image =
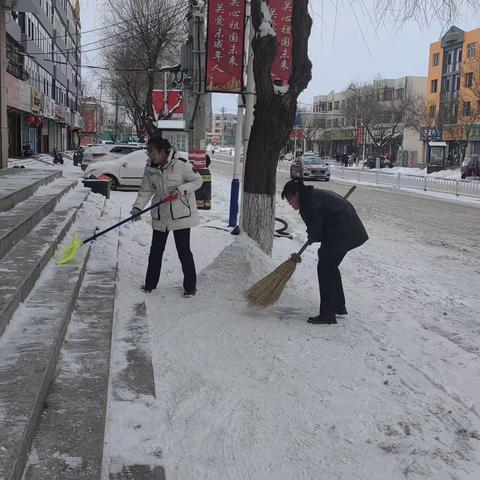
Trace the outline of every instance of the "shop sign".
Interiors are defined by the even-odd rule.
[[[447,141],[462,140],[464,137],[464,130],[462,126],[458,125],[451,125],[453,126],[448,126],[443,128],[442,139],[443,141]]]
[[[6,72],[7,99],[7,105],[14,108],[19,109],[19,100],[20,80]]]
[[[152,101],[155,114],[157,119],[161,119],[167,117],[170,119],[183,119],[184,105],[183,98],[183,94],[181,90],[168,90],[167,95],[167,103],[164,102],[164,90],[152,90]]]
[[[166,130],[162,130],[162,134],[163,138],[167,139],[174,148],[178,151],[184,152],[188,152],[188,133],[184,131],[172,130],[168,131]]]
[[[476,141],[480,140],[480,125],[478,124],[474,124],[464,128],[469,129],[469,133],[468,138],[470,141]]]
[[[31,110],[31,87],[25,82],[21,81],[19,85],[19,97],[18,101],[19,109],[26,112],[30,112]]]
[[[77,129],[80,129],[81,127],[81,116],[79,112],[74,112],[73,115],[73,127]]]
[[[55,119],[55,101],[51,98],[45,95],[44,98],[44,105],[43,116],[49,119]]]
[[[64,122],[65,122],[66,118],[66,110],[64,106],[59,104],[56,104],[55,107],[55,116],[59,121]]]
[[[31,89],[31,112],[37,115],[43,115],[44,109],[44,94],[32,88]]]
[[[425,128],[421,128],[420,139],[420,140],[425,142],[434,141],[440,141],[442,138],[442,131],[440,128],[432,127],[423,127]]]
[[[209,0],[208,5],[208,17],[206,64],[205,73],[206,77],[205,82],[207,92],[241,93],[243,78],[244,41],[245,27],[245,14],[246,0]]]
[[[338,140],[336,141],[345,140],[354,140],[355,138],[355,130],[353,129],[337,129],[339,130],[326,131],[325,134],[325,139],[328,140]]]

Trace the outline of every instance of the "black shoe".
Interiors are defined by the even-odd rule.
[[[183,296],[185,297],[183,298],[190,298],[196,295],[197,291],[198,290],[193,290],[195,291],[189,292],[185,291]]]
[[[335,319],[335,314],[322,314],[324,315],[319,315],[315,317],[309,317],[308,319],[308,323],[317,324],[337,324],[336,317]]]
[[[141,287],[141,291],[142,290],[146,293],[151,293],[153,289],[154,291],[156,288],[157,287],[153,287],[151,288],[144,285]]]
[[[337,314],[335,315],[348,315],[348,312],[345,306],[345,305],[342,306],[337,308],[335,313]]]

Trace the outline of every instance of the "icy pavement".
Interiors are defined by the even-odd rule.
[[[470,242],[475,226],[468,232],[445,230],[443,238],[435,234],[447,208],[438,208],[438,217],[425,223],[423,232],[406,215],[392,216],[390,222],[368,206],[368,187],[352,200],[361,213],[371,237],[365,246],[349,254],[341,266],[350,315],[340,320],[337,326],[310,325],[304,320],[318,309],[315,249],[310,247],[277,307],[261,312],[248,311],[240,292],[283,261],[305,241],[304,228],[298,216],[279,203],[279,212],[289,220],[295,240],[276,239],[273,259],[264,256],[245,238],[231,237],[226,226],[230,182],[213,163],[213,211],[201,213],[203,224],[192,231],[192,244],[198,272],[198,296],[182,299],[181,270],[171,237],[168,242],[159,288],[148,296],[141,292],[152,231],[147,220],[122,228],[120,240],[116,322],[113,336],[112,369],[103,474],[104,480],[129,465],[148,465],[152,468],[164,468],[167,480],[220,479],[288,480],[293,479],[392,480],[399,479],[472,480],[480,478],[480,433],[479,292],[478,248]],[[154,394],[146,388],[139,392],[128,390],[119,380],[127,370],[131,348],[139,349],[153,365]],[[137,193],[114,192],[111,200],[122,206],[125,217]],[[457,222],[480,216],[479,207],[454,204],[453,209],[470,209]],[[134,329],[130,322],[140,307],[143,323]],[[399,193],[390,202],[397,200],[400,213],[406,200]],[[437,201],[418,198],[417,203]]]

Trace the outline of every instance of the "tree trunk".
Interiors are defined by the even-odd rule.
[[[269,34],[260,37],[259,28],[263,20],[261,5],[269,2],[265,0],[252,0],[252,23],[256,33],[252,43],[254,55],[253,66],[257,99],[254,112],[254,120],[248,144],[245,169],[242,228],[267,254],[271,254],[273,245],[277,164],[281,150],[287,142],[294,123],[298,96],[306,87],[311,78],[311,63],[308,57],[308,41],[312,22],[308,12],[308,0],[296,0],[292,20],[293,45],[292,52],[292,70],[288,92],[282,95],[274,92],[271,74],[271,68],[276,54],[277,46],[276,37]]]

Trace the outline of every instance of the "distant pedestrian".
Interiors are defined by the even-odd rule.
[[[194,166],[185,159],[177,157],[177,153],[167,140],[160,137],[152,137],[148,142],[147,150],[149,158],[145,170],[141,186],[136,200],[133,205],[131,215],[143,209],[153,195],[152,203],[157,203],[169,195],[177,193],[179,197],[170,203],[163,204],[151,211],[153,234],[145,282],[142,288],[145,292],[149,293],[157,287],[160,276],[163,255],[169,232],[173,232],[177,252],[181,263],[184,276],[184,297],[190,297],[196,294],[196,272],[194,260],[190,247],[190,229],[199,223],[196,201],[194,192],[200,188],[203,182],[202,178]]]
[[[347,313],[341,275],[338,267],[347,253],[351,250],[360,246],[368,240],[368,235],[352,204],[333,191],[315,189],[311,186],[305,186],[301,180],[291,180],[285,184],[282,194],[282,198],[287,199],[292,208],[300,211],[301,216],[307,227],[308,240],[310,244],[320,242],[322,243],[318,251],[318,260],[317,271],[320,293],[320,310],[319,315],[309,318],[307,322],[318,324],[337,324],[336,315],[346,315]]]

